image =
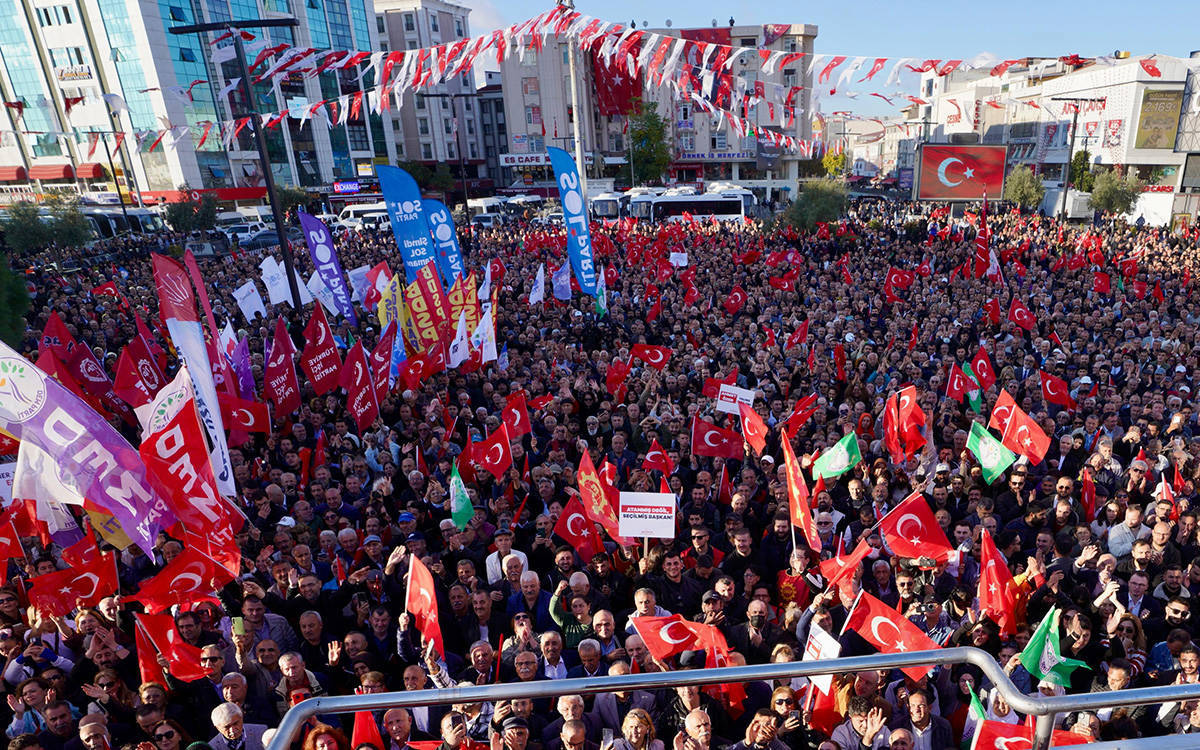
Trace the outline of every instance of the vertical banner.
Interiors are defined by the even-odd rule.
[[[198,411],[212,442],[212,463],[219,491],[226,497],[237,497],[224,426],[222,420],[206,344],[197,313],[194,294],[187,273],[179,263],[165,256],[152,254],[153,274],[160,301],[160,315],[165,320],[170,336],[182,358],[186,362],[193,381]]]
[[[596,292],[596,276],[585,200],[580,189],[580,183],[576,163],[565,150],[549,146],[547,150],[554,170],[568,236],[567,247],[571,265],[582,292],[593,297]]]
[[[104,418],[66,387],[40,370],[5,344],[0,343],[0,429],[22,441],[28,441],[54,458],[62,476],[69,476],[80,491],[91,503],[114,516],[132,540],[149,555],[153,553],[158,534],[177,520],[164,500],[154,492],[139,454]]]
[[[450,211],[442,202],[427,198],[424,202],[424,212],[429,231],[434,243],[436,261],[445,287],[452,287],[459,276],[465,276],[465,266]]]
[[[404,170],[393,166],[380,165],[375,168],[390,219],[396,243],[405,264],[406,277],[410,282],[415,280],[417,272],[435,257],[429,229],[425,219],[420,192],[415,180]]]
[[[334,247],[332,236],[324,222],[303,211],[299,211],[298,215],[313,264],[322,281],[332,294],[336,305],[343,317],[350,322],[352,326],[357,327],[357,319],[352,305],[350,292],[347,286],[340,262]]]
[[[404,296],[410,315],[409,325],[416,331],[419,341],[415,342],[423,350],[440,341],[443,327],[450,319],[450,304],[439,280],[434,262],[429,262],[416,273],[414,282],[409,284]]]

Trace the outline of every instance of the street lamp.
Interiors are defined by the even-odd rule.
[[[464,116],[462,126],[456,128],[455,142],[457,147],[460,170],[460,180],[463,193],[464,207],[464,222],[468,221],[469,217],[468,196],[469,198],[467,179],[465,171],[465,162],[464,151],[465,141],[460,140],[459,135],[465,126],[466,116],[466,108],[463,112]],[[437,93],[423,94],[423,98],[435,98],[450,99],[453,107],[455,99],[461,99],[478,98],[478,93]],[[471,248],[471,232],[463,232],[467,247],[465,248],[469,254]],[[454,116],[457,120],[457,109]]]
[[[293,27],[300,25],[296,18],[278,18],[240,21],[225,21],[172,27],[167,30],[176,35],[196,34],[214,31],[231,31],[240,74],[245,109],[242,115],[251,117],[265,185],[283,257],[294,310],[301,310],[301,305],[293,255],[288,238],[277,196],[260,115],[254,107],[252,86],[242,37],[239,31],[244,28]]]

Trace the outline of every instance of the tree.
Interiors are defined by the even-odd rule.
[[[30,305],[30,299],[24,282],[20,274],[11,268],[7,257],[0,256],[0,339],[15,348],[19,348],[26,326],[24,317]]]
[[[199,205],[197,207],[194,218],[194,229],[206,231],[213,229],[216,225],[218,210],[218,200],[211,194],[206,193],[202,195]]]
[[[1045,189],[1041,182],[1028,166],[1022,166],[1015,167],[1009,174],[1005,183],[1004,198],[1026,209],[1030,209],[1039,205],[1044,197]]]
[[[1102,170],[1096,175],[1088,206],[1109,216],[1121,215],[1129,213],[1146,185],[1131,172],[1122,179],[1114,170]]]
[[[45,204],[51,213],[49,223],[53,242],[62,247],[78,247],[93,239],[93,230],[91,224],[83,213],[77,196],[52,193],[47,198]]]
[[[633,113],[630,117],[629,132],[635,178],[640,185],[660,180],[671,161],[671,153],[667,138],[667,123],[658,113],[655,104],[646,102],[639,98],[633,102]]]
[[[42,248],[50,243],[53,235],[50,224],[42,218],[38,205],[30,201],[20,201],[9,207],[7,214],[0,226],[3,230],[7,245],[13,250],[19,253]]]
[[[815,228],[818,222],[832,222],[841,217],[845,209],[848,193],[846,185],[839,180],[824,178],[803,183],[799,194],[785,214],[785,220],[793,226],[804,231],[810,231]]]
[[[1095,176],[1091,168],[1091,155],[1086,149],[1073,155],[1070,166],[1070,186],[1082,192],[1092,192]]]
[[[188,199],[166,204],[164,211],[164,218],[173,231],[187,233],[193,231],[195,226],[196,210],[196,203]]]
[[[281,213],[285,216],[294,212],[297,207],[304,207],[307,203],[309,199],[309,194],[301,188],[290,186],[278,186],[275,192]]]
[[[421,189],[428,189],[434,173],[425,165],[418,162],[409,161],[403,162],[398,166],[410,175]]]
[[[846,157],[844,153],[836,153],[829,151],[825,153],[822,160],[822,164],[825,170],[825,174],[831,176],[841,175],[844,171],[846,164]]]
[[[429,189],[443,192],[453,190],[456,185],[456,181],[449,168],[449,166],[443,163],[434,171],[429,179],[428,184]]]

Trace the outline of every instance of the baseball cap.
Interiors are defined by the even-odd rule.
[[[935,473],[947,472],[951,471],[949,465],[945,463],[938,463],[935,467]]]
[[[702,602],[705,603],[721,600],[722,597],[716,592],[712,590],[705,592],[702,598]]]
[[[363,541],[364,545],[372,543],[382,543],[382,539],[378,535],[372,534],[366,537]]]
[[[296,524],[295,519],[289,516],[283,516],[278,520],[277,525],[287,528],[293,528]]]
[[[502,730],[505,731],[516,729],[529,729],[528,722],[523,718],[519,716],[509,716],[504,719],[502,726]]]
[[[397,522],[412,522],[416,520],[414,515],[410,512],[405,511],[399,514],[397,518]]]

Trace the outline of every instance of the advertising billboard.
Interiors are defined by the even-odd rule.
[[[923,200],[981,200],[985,193],[994,199],[1002,197],[1005,174],[1006,146],[924,144],[921,149],[917,191],[917,198]]]
[[[1145,90],[1143,94],[1141,109],[1137,121],[1137,132],[1133,148],[1142,149],[1174,149],[1183,97],[1183,90]]]

